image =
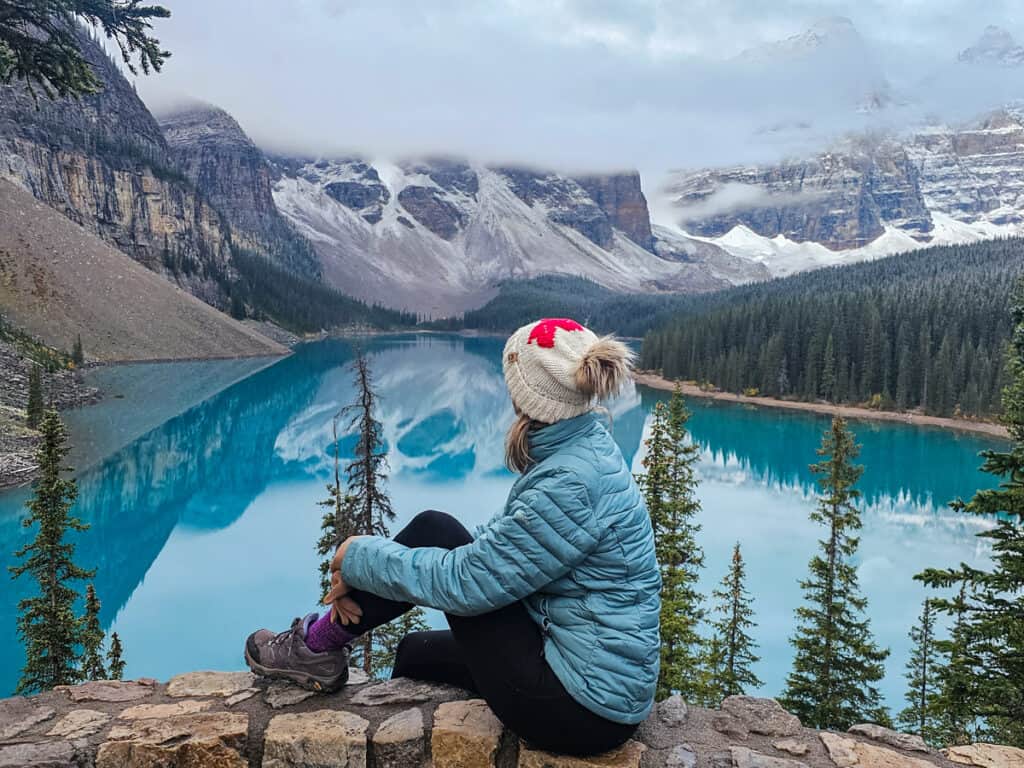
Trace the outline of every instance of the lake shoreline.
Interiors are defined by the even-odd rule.
[[[776,398],[743,395],[720,391],[706,391],[693,384],[672,381],[654,373],[637,371],[633,376],[636,383],[656,389],[671,391],[678,385],[685,396],[696,397],[724,402],[831,415],[839,415],[849,419],[893,422],[916,426],[924,426],[985,435],[1009,440],[1007,428],[995,422],[932,416],[917,413],[875,410],[856,406],[837,405],[826,403],[784,400]]]

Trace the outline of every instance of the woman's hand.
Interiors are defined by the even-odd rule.
[[[348,594],[352,589],[344,583],[341,574],[341,565],[349,544],[355,537],[349,537],[339,547],[331,563],[331,589],[322,601],[326,605],[331,605],[331,620],[345,625],[358,623],[362,615],[362,609]]]

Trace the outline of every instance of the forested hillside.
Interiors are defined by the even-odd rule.
[[[866,403],[880,408],[921,409],[936,415],[992,415],[998,411],[1003,378],[1003,351],[1011,329],[1009,306],[1011,288],[1024,269],[1024,240],[1017,238],[966,245],[939,247],[871,262],[822,270],[785,279],[734,289],[686,303],[673,318],[645,335],[641,364],[645,369],[661,369],[666,377],[705,382],[731,392],[754,388],[764,395],[846,403]]]
[[[625,336],[641,336],[660,321],[667,321],[675,312],[691,303],[695,297],[677,294],[626,294],[613,291],[583,278],[549,275],[527,280],[507,281],[500,286],[498,295],[481,308],[466,312],[462,319],[452,319],[435,322],[431,326],[443,329],[473,329],[502,332],[511,331],[539,317],[572,317],[599,332],[613,332]]]

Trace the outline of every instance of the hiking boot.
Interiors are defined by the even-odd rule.
[[[347,646],[343,649],[317,653],[308,648],[305,641],[306,632],[310,624],[317,619],[317,614],[310,614],[303,619],[295,618],[289,630],[277,634],[262,628],[248,637],[245,646],[245,659],[252,672],[263,677],[291,680],[305,689],[320,692],[332,692],[338,690],[347,682],[350,650]]]

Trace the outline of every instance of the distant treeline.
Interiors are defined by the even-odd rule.
[[[232,261],[240,277],[229,285],[230,313],[237,318],[255,315],[259,319],[267,317],[287,329],[297,333],[310,332],[356,324],[380,328],[413,327],[417,318],[412,314],[370,305],[345,295],[318,281],[297,275],[261,256],[240,248],[234,248]]]
[[[445,330],[473,329],[500,332],[511,331],[532,320],[543,317],[571,317],[602,333],[612,332],[626,336],[641,336],[659,322],[667,321],[677,310],[691,303],[692,297],[675,294],[626,294],[613,291],[584,278],[556,275],[549,275],[526,280],[512,280],[502,283],[497,296],[479,309],[466,312],[462,318],[453,318],[427,323],[429,327]]]
[[[1003,381],[1004,349],[1011,333],[1010,298],[1014,282],[1024,270],[1024,240],[1015,238],[965,245],[935,247],[867,263],[824,269],[788,278],[724,291],[683,305],[673,318],[645,335],[640,362],[643,368],[662,370],[665,377],[699,381],[733,392],[754,389],[764,395],[841,403],[867,403],[878,408],[921,409],[935,415],[991,415],[998,412]]]

